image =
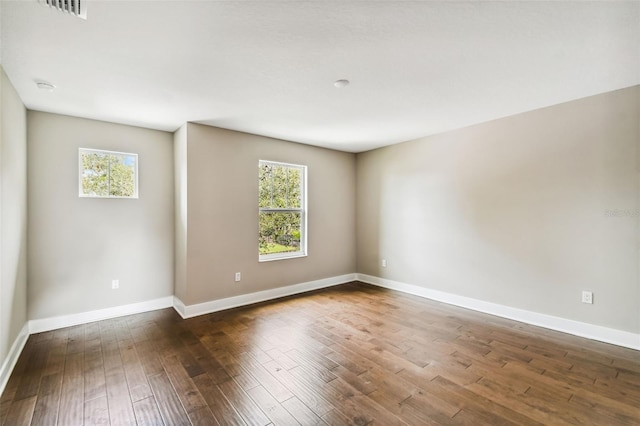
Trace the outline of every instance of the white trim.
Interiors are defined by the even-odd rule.
[[[173,296],[173,307],[176,312],[184,319],[186,318],[186,306],[177,296]]]
[[[305,252],[298,251],[296,252],[290,252],[276,253],[263,255],[259,255],[259,261],[260,263],[264,262],[268,262],[281,260],[292,259],[307,257],[309,255]]]
[[[431,289],[364,274],[356,274],[357,280],[369,284],[402,292],[445,303],[529,324],[586,338],[638,350],[640,350],[640,334],[633,333],[544,314],[520,309]]]
[[[7,383],[21,353],[29,337],[29,323],[27,322],[20,331],[12,345],[5,359],[0,368],[0,396],[4,391]]]
[[[193,305],[186,305],[179,299],[175,297],[174,307],[179,314],[185,319],[205,314],[247,305],[301,293],[333,286],[350,282],[356,280],[356,274],[348,274],[339,276],[318,280],[247,294],[235,296],[223,299],[215,300]]]
[[[129,315],[155,310],[173,307],[173,296],[169,296],[161,298],[132,304],[119,306],[86,312],[29,321],[29,330],[30,334],[53,330],[66,327]]]

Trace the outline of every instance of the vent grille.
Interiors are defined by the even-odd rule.
[[[85,19],[87,18],[86,9],[86,0],[39,0],[41,3],[59,11],[67,13],[71,15]]]

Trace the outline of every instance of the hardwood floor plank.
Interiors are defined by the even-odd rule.
[[[292,397],[293,395],[290,390],[285,387],[282,383],[267,371],[267,369],[249,354],[244,354],[238,360],[246,369],[260,384],[264,388],[271,393],[278,402],[284,401]]]
[[[429,392],[437,393],[442,399],[455,401],[460,404],[461,408],[469,412],[477,413],[478,416],[488,419],[489,424],[511,423],[516,424],[530,424],[535,423],[532,419],[528,417],[529,412],[526,415],[507,406],[502,405],[502,400],[498,403],[481,395],[477,394],[442,377],[438,376],[433,380],[434,386],[429,388]]]
[[[544,403],[544,399],[536,398],[539,394],[533,388],[529,388],[526,392],[520,393],[515,392],[507,386],[503,386],[488,379],[484,378],[477,383],[466,387],[467,389],[482,397],[494,402],[511,407],[519,411],[525,411],[532,422],[537,422],[540,424],[550,424],[554,423],[559,425],[578,424],[584,424],[588,417],[576,416],[569,411],[566,405],[567,401],[560,400],[554,395],[549,396],[555,401],[556,410],[554,405],[548,406]]]
[[[259,385],[259,382],[249,373],[247,369],[243,368],[233,356],[224,349],[219,347],[215,339],[211,336],[205,336],[201,339],[204,345],[217,363],[221,365],[228,376],[232,377],[246,390],[250,389]]]
[[[318,417],[322,417],[330,411],[334,409],[332,405],[319,395],[316,389],[310,387],[304,382],[300,381],[294,376],[290,374],[287,370],[283,368],[275,361],[270,361],[272,362],[264,364],[264,367],[286,387],[314,412]]]
[[[132,401],[135,402],[153,396],[150,388],[143,368],[138,356],[138,353],[131,338],[129,337],[118,342],[122,363]]]
[[[84,426],[95,425],[110,425],[110,420],[109,409],[107,397],[108,396],[104,395],[85,402],[84,405]]]
[[[43,377],[41,383],[32,421],[32,425],[50,425],[54,426],[57,424],[58,416],[58,409],[60,402],[60,397],[62,386],[62,380],[63,374],[59,372],[57,373]]]
[[[85,353],[83,370],[84,382],[84,400],[89,401],[99,397],[106,396],[106,385],[104,365],[101,347],[100,348],[89,351]]]
[[[400,403],[400,413],[398,416],[405,420],[410,424],[439,424],[443,425],[456,423],[452,419],[460,410],[447,402],[431,394],[424,390],[422,390]]]
[[[207,374],[203,374],[194,378],[194,382],[198,389],[202,394],[206,400],[206,403],[213,413],[217,420],[222,425],[244,425],[245,423],[241,416],[236,410],[232,404],[225,396],[221,390]]]
[[[171,356],[163,360],[166,373],[182,404],[187,413],[190,413],[201,409],[208,406],[201,394],[196,385],[176,356]]]
[[[586,391],[581,390],[572,396],[570,403],[581,406],[580,410],[587,410],[602,414],[610,419],[613,424],[617,423],[624,424],[640,424],[640,407],[627,405]]]
[[[7,426],[20,426],[24,425],[26,426],[30,425],[36,402],[37,396],[32,396],[30,397],[14,401],[13,401],[3,424]]]
[[[219,423],[209,407],[204,407],[200,409],[189,413],[189,418],[193,426],[212,426],[219,425]]]
[[[177,426],[180,425],[190,425],[191,423],[186,412],[179,399],[169,379],[165,374],[162,373],[148,378],[152,389],[161,415],[165,425]]]
[[[58,422],[61,424],[82,424],[84,417],[84,380],[83,376],[84,356],[83,352],[75,351],[67,354],[65,362],[65,366],[61,389]]]
[[[115,332],[112,327],[107,327],[102,329],[102,342],[103,362],[105,373],[105,384],[107,396],[109,415],[111,425],[126,425],[135,423],[135,417],[132,403],[128,388],[116,337]]]
[[[85,352],[90,352],[101,349],[101,333],[100,326],[99,322],[92,322],[94,323],[85,324],[84,333],[84,340],[85,344],[84,349]]]
[[[72,354],[80,353],[84,352],[85,348],[85,324],[74,326],[69,328],[68,340],[67,347],[67,355]]]
[[[303,353],[298,350],[287,351],[286,355],[288,356],[301,366],[313,372],[313,374],[325,382],[333,381],[337,376],[330,371],[339,365],[320,354],[310,351]]]
[[[248,393],[263,411],[272,421],[276,425],[297,425],[298,423],[294,417],[264,388],[262,386],[258,386],[249,390]]]
[[[356,374],[348,370],[342,366],[339,366],[331,371],[340,379],[347,383],[355,389],[365,395],[368,395],[378,389],[378,385],[376,383],[369,380],[365,377]]]
[[[269,354],[273,361],[277,362],[283,369],[289,370],[298,366],[298,364],[289,357],[283,353],[277,348],[274,348],[267,352]]]
[[[136,344],[136,347],[139,359],[143,367],[145,375],[150,376],[159,374],[164,371],[161,360],[154,342],[150,340],[146,340]]]
[[[335,410],[331,411],[321,418],[326,424],[334,426],[344,426],[342,425],[359,426],[366,425],[366,423],[362,423],[358,424],[354,423],[353,419],[349,418],[339,411]]]
[[[57,373],[63,373],[65,358],[67,351],[69,328],[64,328],[66,329],[54,330],[50,342],[50,349],[47,355],[47,359],[45,368],[42,375],[51,375]]]
[[[19,381],[21,376],[14,371],[14,372],[9,379],[3,393],[0,397],[0,425],[3,425],[5,421],[13,401],[17,388],[17,384]]]
[[[231,401],[234,407],[242,417],[245,422],[249,425],[262,426],[268,425],[271,421],[249,396],[234,380],[229,380],[218,385],[218,386],[228,400]]]
[[[25,355],[28,360],[24,368],[24,372],[21,376],[14,398],[16,400],[24,399],[38,394],[41,379],[46,365],[48,341],[37,343],[32,343],[29,339],[24,350]]]
[[[198,369],[185,367],[191,377],[198,375],[204,372],[208,373],[209,377],[217,384],[222,383],[231,379],[231,377],[222,365],[216,359],[205,347],[203,344],[199,342],[195,344],[190,344],[187,348],[189,352],[193,357],[198,366]],[[181,363],[185,364],[185,359],[181,357]]]
[[[138,426],[161,426],[165,424],[159,411],[154,396],[136,401],[133,405],[136,421]]]
[[[406,422],[391,413],[377,403],[366,396],[359,393],[347,384],[338,379],[327,383],[323,387],[323,397],[330,401],[335,407],[356,424],[368,424],[372,422],[378,423],[384,425],[405,425]]]
[[[295,396],[285,401],[281,405],[302,425],[326,425],[326,423],[313,411],[298,399]],[[323,414],[328,414],[328,412]]]

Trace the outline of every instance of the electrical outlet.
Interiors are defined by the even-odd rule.
[[[236,272],[235,275],[235,282],[237,282],[241,281],[241,274],[240,272]]]
[[[119,280],[117,279],[113,279],[112,282],[112,289],[119,289]]]
[[[583,291],[582,294],[582,303],[591,304],[593,304],[593,293],[590,291]]]
[[[385,268],[387,267],[387,263],[386,259],[382,259],[381,262],[381,266]]]

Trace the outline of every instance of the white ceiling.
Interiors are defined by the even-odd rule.
[[[600,93],[640,84],[640,2],[586,2],[280,1],[89,1],[87,21],[52,10],[34,0],[2,1],[2,64],[27,108],[172,131],[189,121],[341,150],[359,152]],[[33,82],[40,78],[58,86],[54,92],[38,90]],[[350,86],[340,89],[332,86],[336,79],[350,79]]]

